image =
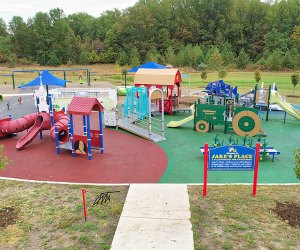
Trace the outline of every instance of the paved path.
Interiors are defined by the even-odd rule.
[[[194,249],[192,227],[190,220],[191,213],[190,212],[189,199],[187,191],[187,185],[163,184],[136,184],[130,186],[122,213],[119,222],[112,244],[112,250],[146,250],[150,249],[173,250],[190,250]]]

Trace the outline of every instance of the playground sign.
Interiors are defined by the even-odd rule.
[[[202,196],[206,198],[207,190],[208,174],[208,170],[254,170],[253,184],[252,195],[256,196],[257,189],[258,171],[260,152],[260,145],[258,142],[256,145],[256,149],[250,148],[243,146],[237,146],[237,145],[217,147],[209,149],[207,142],[204,147],[204,166],[203,189]]]
[[[211,170],[254,170],[255,149],[249,147],[243,146],[234,145],[232,146],[226,146],[211,148],[209,154],[209,162],[208,169]]]

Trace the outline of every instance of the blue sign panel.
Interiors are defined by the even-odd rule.
[[[185,79],[189,78],[189,75],[182,75],[182,78]]]
[[[249,147],[233,145],[234,146],[226,146],[211,148],[209,150],[209,162],[208,169],[211,170],[253,170],[255,162],[255,149]]]

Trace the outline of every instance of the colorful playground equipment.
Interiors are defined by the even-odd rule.
[[[259,110],[259,116],[261,117],[263,110],[266,110],[266,121],[270,120],[269,119],[269,114],[270,110],[276,110],[285,111],[285,117],[287,113],[299,121],[300,119],[299,113],[300,111],[284,100],[282,96],[277,92],[277,88],[275,82],[272,87],[264,88],[264,84],[262,83],[260,89],[256,83],[254,90],[247,93],[239,96],[238,101],[239,105],[243,104],[248,106],[252,106]]]
[[[150,69],[140,68],[136,73],[134,79],[134,83],[136,87],[145,86],[148,90],[148,94],[153,87],[163,90],[164,94],[164,100],[163,105],[159,104],[158,110],[160,111],[165,110],[163,111],[172,115],[174,111],[178,108],[178,99],[181,95],[181,84],[182,80],[180,71],[177,69]],[[177,96],[175,93],[177,87]]]
[[[116,109],[116,125],[117,129],[121,128],[130,132],[146,139],[152,140],[156,142],[160,141],[165,140],[164,133],[164,112],[161,112],[161,120],[151,116],[151,112],[148,111],[151,110],[151,103],[152,95],[159,93],[160,95],[161,105],[163,105],[164,99],[163,93],[161,89],[151,89],[148,96],[148,89],[144,87],[133,87],[127,89],[127,93],[125,102],[123,106]]]
[[[230,84],[226,84],[223,80],[219,80],[212,82],[207,85],[206,88],[208,94],[211,95],[219,96],[224,97],[235,98],[238,94],[238,88],[236,85],[233,89]]]
[[[73,97],[73,98],[68,108],[67,112],[70,116],[70,123],[68,124],[69,140],[67,141],[61,141],[60,138],[59,125],[54,125],[55,131],[56,146],[57,154],[60,154],[60,149],[66,149],[72,151],[72,155],[74,158],[76,154],[87,154],[90,161],[92,158],[92,148],[100,150],[100,154],[104,154],[103,124],[102,111],[103,113],[104,108],[96,98],[80,97]],[[83,125],[83,135],[75,134],[73,115],[82,115]],[[91,116],[93,111],[97,111],[99,114],[99,130],[91,130],[90,114]]]
[[[198,103],[195,103],[194,123],[194,127],[196,131],[203,133],[207,132],[212,129],[214,125],[224,125],[224,132],[225,134],[232,130],[240,136],[247,136],[251,137],[257,135],[261,130],[261,123],[260,119],[258,115],[258,111],[252,108],[247,107],[235,106],[233,99],[227,99],[225,105],[219,105],[214,104],[213,95],[212,97],[207,103],[201,104],[199,100]]]
[[[225,134],[232,130],[237,134],[241,136],[245,136],[246,135],[251,137],[254,136],[260,132],[265,133],[261,128],[261,122],[257,110],[249,107],[235,105],[235,96],[234,98],[223,96],[217,96],[213,94],[208,96],[204,98],[204,103],[201,103],[199,98],[191,108],[193,115],[190,116],[180,121],[172,121],[166,126],[171,127],[176,127],[180,126],[189,121],[194,120],[194,129],[199,132],[203,133],[207,132],[212,129],[214,125],[224,125],[224,132]]]

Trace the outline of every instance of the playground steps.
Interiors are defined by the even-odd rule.
[[[151,140],[155,142],[158,142],[166,139],[162,136],[158,134],[152,132],[150,137],[149,139],[149,135],[148,130],[144,129],[129,122],[125,120],[121,119],[119,119],[118,122],[118,127],[137,135],[143,138]]]

